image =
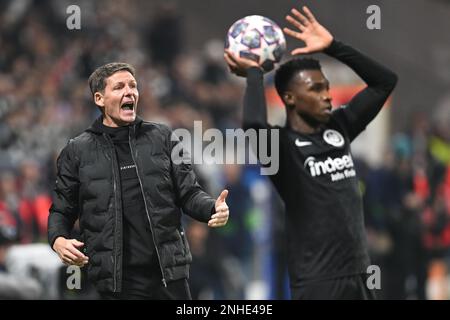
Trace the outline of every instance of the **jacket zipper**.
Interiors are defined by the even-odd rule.
[[[114,156],[112,156],[113,166],[112,166],[114,185],[113,183],[114,193],[114,200],[116,201],[115,208],[115,216],[114,233],[113,254],[113,292],[117,292],[117,224],[118,226],[117,220],[118,216],[117,209],[118,208],[117,201],[117,183],[116,172],[114,168],[116,164],[114,160]],[[109,140],[109,136],[106,134],[104,134],[105,138],[108,142],[108,143],[112,144],[113,143]],[[114,148],[114,145],[111,146]]]
[[[131,129],[129,132],[129,143],[130,149],[132,156],[132,158],[136,167],[136,171],[140,186],[141,192],[143,197],[145,209],[150,228],[155,249],[157,255],[162,277],[162,282],[165,288],[167,285],[166,280],[164,275],[164,271],[161,264],[161,261],[158,249],[155,238],[154,230],[153,228],[151,219],[148,211],[147,202],[145,198],[145,195],[142,182],[140,177],[138,165],[134,154],[134,151],[131,140]],[[133,131],[133,135],[135,132],[135,126],[132,127]]]

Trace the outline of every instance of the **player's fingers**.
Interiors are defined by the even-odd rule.
[[[290,23],[295,27],[302,31],[305,30],[305,26],[303,26],[300,22],[296,20],[292,17],[289,15],[287,15],[286,18],[286,20]]]
[[[229,56],[229,53],[225,52],[224,53],[224,60],[225,60],[228,65],[229,63],[229,65],[233,63],[233,62]]]
[[[235,73],[237,68],[237,64],[233,61],[225,54],[224,53],[224,58],[231,72]]]
[[[299,19],[302,24],[307,27],[310,23],[308,19],[299,11],[297,9],[293,8],[291,11],[291,12],[295,17]]]
[[[294,31],[290,29],[285,27],[286,28],[283,28],[284,33],[285,33],[290,36],[300,40],[303,40],[303,36],[302,33]]]
[[[228,49],[226,49],[225,51],[225,55],[229,58],[227,59],[231,61],[235,64],[237,64],[238,63],[237,56],[232,52]]]
[[[295,55],[308,54],[310,52],[308,48],[306,47],[302,48],[298,48],[291,51],[291,55]]]
[[[308,20],[312,23],[316,22],[316,20],[314,16],[307,6],[303,6],[303,11],[304,11],[306,16]]]
[[[238,68],[234,68],[228,65],[228,68],[230,72],[236,75],[239,75],[240,74],[238,70],[236,69]]]

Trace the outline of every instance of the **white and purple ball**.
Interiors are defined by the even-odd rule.
[[[275,63],[280,61],[286,50],[286,41],[283,33],[280,27],[273,21],[265,17],[257,15],[251,15],[243,18],[235,22],[228,31],[225,43],[225,47],[238,56],[251,59],[258,62],[266,72],[273,70]]]

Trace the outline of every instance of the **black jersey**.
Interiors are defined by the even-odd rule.
[[[369,85],[355,96],[348,105],[334,110],[328,123],[317,132],[312,134],[304,134],[293,130],[288,127],[271,127],[267,122],[262,73],[257,67],[248,70],[246,95],[244,105],[244,128],[279,130],[279,171],[270,177],[286,205],[286,224],[288,252],[288,264],[291,286],[298,286],[304,281],[332,278],[352,274],[365,273],[369,262],[364,225],[361,194],[350,148],[350,143],[378,113],[396,84],[396,75],[354,49],[334,40],[326,53],[347,64]]]

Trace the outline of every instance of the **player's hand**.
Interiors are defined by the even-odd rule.
[[[211,227],[220,227],[225,226],[227,222],[229,217],[229,209],[227,205],[225,200],[228,194],[228,190],[223,190],[219,197],[217,199],[215,203],[215,212],[211,217],[211,218],[208,222],[208,226]]]
[[[303,6],[303,13],[294,8],[291,11],[292,16],[287,14],[286,19],[297,31],[288,28],[284,28],[283,31],[288,35],[305,43],[305,47],[294,49],[291,53],[292,55],[305,54],[309,54],[322,51],[331,45],[333,37],[329,31],[318,22],[310,10],[305,6]]]
[[[254,67],[261,68],[261,66],[257,62],[250,59],[239,57],[234,54],[229,50],[226,49],[224,55],[225,60],[227,63],[231,73],[238,75],[236,76],[246,77],[248,69]]]
[[[89,258],[77,249],[85,245],[81,242],[75,239],[66,239],[63,237],[58,237],[53,244],[53,248],[60,258],[63,263],[67,265],[75,265],[81,267],[88,263]]]

